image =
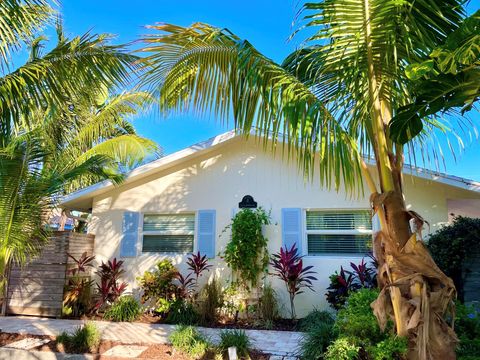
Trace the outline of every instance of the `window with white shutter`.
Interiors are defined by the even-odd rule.
[[[370,212],[366,210],[335,210],[321,211],[315,210],[306,212],[306,234],[308,255],[343,254],[364,254],[371,251],[372,243],[372,224]]]
[[[145,214],[143,221],[143,241],[142,252],[182,253],[186,253],[193,252],[195,227],[195,214]]]

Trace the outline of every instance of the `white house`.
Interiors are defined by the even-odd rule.
[[[188,253],[198,250],[209,255],[215,267],[215,273],[227,282],[231,275],[219,256],[229,239],[229,233],[224,231],[245,195],[251,195],[258,205],[271,212],[272,224],[265,229],[270,253],[277,252],[284,243],[296,243],[304,256],[305,265],[314,265],[319,280],[314,283],[315,292],[307,291],[296,299],[297,314],[301,317],[314,307],[322,308],[327,306],[324,294],[329,282],[329,276],[342,265],[347,266],[351,261],[358,262],[364,256],[371,238],[371,225],[367,190],[364,196],[351,198],[342,188],[339,192],[322,188],[317,180],[307,182],[294,160],[289,162],[279,154],[270,153],[252,136],[247,140],[231,131],[147,164],[132,171],[121,185],[115,186],[108,180],[73,193],[63,200],[61,207],[92,212],[92,220],[88,230],[95,235],[95,254],[98,261],[116,257],[125,261],[125,278],[134,294],[138,289],[136,278],[164,258],[170,258],[181,269]],[[405,191],[408,207],[420,213],[430,224],[424,233],[433,232],[449,220],[449,213],[478,216],[480,205],[480,183],[425,170],[417,171],[410,169],[405,174]],[[277,280],[272,281],[282,301],[286,304],[286,292]]]

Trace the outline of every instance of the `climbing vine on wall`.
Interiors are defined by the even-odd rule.
[[[236,214],[232,220],[232,222],[226,229],[231,228],[231,240],[227,245],[223,256],[226,263],[233,271],[239,283],[247,288],[257,286],[260,276],[267,273],[269,259],[267,247],[268,240],[263,234],[262,229],[264,225],[270,224],[270,214],[263,209],[259,208],[254,210],[250,209],[243,209]]]

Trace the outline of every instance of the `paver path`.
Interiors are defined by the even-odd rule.
[[[124,344],[163,344],[168,343],[168,337],[175,327],[174,325],[160,324],[128,323],[120,323],[101,321],[91,321],[96,324],[101,334],[102,339],[120,342]],[[7,317],[0,317],[0,331],[11,333],[16,333],[36,335],[45,335],[56,336],[65,331],[70,332],[85,322],[81,320],[70,320],[32,317],[18,316],[9,316]],[[282,355],[289,355],[294,354],[302,337],[301,333],[285,331],[246,330],[246,332],[252,342],[253,347],[266,353]],[[213,342],[217,342],[221,330],[213,328],[203,328],[199,327],[199,330],[209,337]]]

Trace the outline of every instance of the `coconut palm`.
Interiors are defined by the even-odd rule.
[[[58,42],[50,51],[44,52],[44,38],[38,35],[42,28],[52,23],[55,11],[46,0],[10,0],[0,2],[0,150],[0,295],[4,291],[9,267],[12,261],[23,264],[32,256],[36,255],[48,238],[48,233],[44,228],[46,216],[58,197],[68,191],[101,179],[110,179],[115,182],[121,181],[123,176],[117,165],[133,166],[154,152],[156,148],[152,142],[137,136],[126,117],[143,107],[149,97],[143,93],[123,93],[107,98],[105,94],[129,82],[131,72],[136,69],[137,57],[127,53],[123,46],[109,45],[109,36],[88,34],[70,39],[65,36],[60,25],[57,26]],[[13,55],[26,46],[31,48],[28,61],[15,69],[11,64]]]
[[[397,335],[410,337],[409,359],[451,359],[455,357],[455,333],[443,318],[452,306],[455,292],[454,283],[439,270],[417,235],[423,221],[419,215],[406,209],[403,195],[402,174],[405,154],[415,155],[416,150],[428,157],[432,150],[428,145],[428,135],[442,124],[428,113],[420,118],[422,128],[417,129],[409,123],[397,125],[396,133],[408,137],[406,142],[390,136],[392,119],[406,106],[415,102],[415,95],[411,93],[415,83],[405,72],[410,64],[422,62],[458,28],[465,16],[461,1],[409,0],[396,1],[386,0],[326,0],[303,5],[304,20],[302,27],[317,31],[306,39],[302,48],[292,54],[280,65],[261,54],[249,43],[227,30],[200,23],[187,27],[166,24],[150,27],[160,32],[143,37],[148,69],[143,82],[158,98],[162,112],[181,111],[190,108],[203,112],[211,112],[223,119],[232,116],[237,129],[247,135],[253,127],[273,149],[280,143],[297,156],[299,164],[310,176],[316,171],[324,186],[338,188],[342,183],[348,190],[358,191],[362,177],[370,190],[372,207],[380,219],[382,231],[375,237],[374,250],[379,262],[379,283],[382,290],[373,310],[383,328],[391,317],[394,321]],[[364,155],[373,157],[374,167],[367,166]]]

